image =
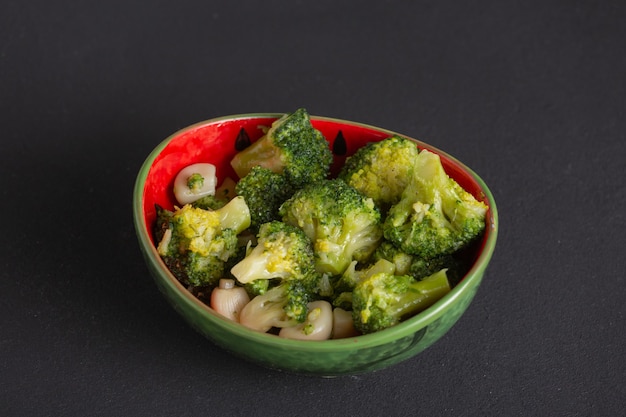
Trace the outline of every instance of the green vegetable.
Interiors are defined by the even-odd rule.
[[[306,320],[308,311],[307,305],[311,298],[311,293],[305,284],[299,280],[283,280],[276,286],[270,288],[264,293],[253,298],[242,310],[240,316],[240,323],[249,328],[262,332],[266,332],[272,328],[280,328],[293,326]]]
[[[399,275],[406,275],[410,273],[411,266],[415,258],[415,256],[408,254],[397,247],[387,240],[383,240],[377,248],[372,256],[372,261],[377,261],[383,259],[393,263],[395,267],[395,273]]]
[[[205,210],[188,204],[172,212],[161,208],[158,209],[158,220],[155,229],[155,237],[159,243],[157,249],[165,263],[175,276],[182,282],[192,287],[214,287],[223,276],[225,263],[238,252],[238,239],[237,235],[250,226],[250,215],[244,200],[239,197],[234,199],[218,210]]]
[[[232,179],[227,177],[220,186],[216,188],[214,195],[205,195],[192,202],[192,206],[202,208],[206,210],[216,210],[226,205],[235,195],[235,191],[234,191],[236,184]]]
[[[228,200],[216,197],[215,195],[206,195],[191,203],[192,207],[200,208],[206,210],[215,210],[219,209],[223,207],[227,204]]]
[[[321,132],[313,127],[306,109],[299,109],[293,113],[286,115],[275,121],[265,135],[245,149],[237,153],[230,163],[240,178],[246,177],[254,166],[261,166],[286,177],[287,181],[294,187],[298,187],[327,178],[333,158],[327,142]]]
[[[356,286],[352,294],[352,309],[355,328],[364,334],[376,332],[393,326],[405,319],[425,309],[433,304],[451,289],[444,269],[420,281],[408,275],[396,275],[384,272],[376,274]]]
[[[356,261],[352,262],[345,271],[336,281],[333,286],[334,292],[332,296],[332,303],[334,307],[339,307],[345,310],[352,311],[352,293],[356,286],[367,280],[374,275],[381,273],[395,274],[395,265],[391,262],[382,258],[380,260],[361,269],[356,269],[357,265]]]
[[[301,280],[311,287],[315,286],[319,276],[315,270],[315,260],[311,241],[300,228],[278,221],[261,224],[257,238],[257,245],[238,263],[230,270],[231,274],[242,284],[247,284],[260,279],[268,280],[278,278],[282,280]]]
[[[251,298],[255,297],[255,296],[264,294],[270,287],[272,280],[264,279],[257,279],[243,285],[247,292]]]
[[[280,205],[293,194],[293,188],[285,176],[274,172],[270,169],[259,166],[254,166],[247,175],[240,179],[235,188],[236,193],[244,198],[250,210],[251,218],[251,226],[257,230],[261,224],[280,219],[278,212]]]
[[[174,275],[201,299],[223,279],[235,279],[251,299],[236,316],[241,324],[257,331],[309,336],[319,309],[311,311],[309,307],[315,303],[331,304],[353,319],[355,329],[364,334],[388,328],[432,305],[462,278],[471,249],[463,250],[480,236],[485,227],[486,204],[476,199],[445,173],[439,156],[427,150],[419,151],[414,142],[397,135],[368,144],[350,156],[335,179],[328,178],[333,157],[325,138],[314,128],[305,109],[299,109],[276,120],[261,138],[235,156],[231,164],[239,178],[237,183],[227,177],[214,193],[201,196],[196,192],[218,177],[194,173],[200,163],[186,168],[177,176],[186,180],[182,189],[195,192],[194,200],[172,211],[158,207],[154,234],[158,252]]]
[[[315,260],[311,242],[301,229],[279,221],[274,221],[262,224],[257,237],[258,244],[238,263],[231,270],[232,275],[250,292],[258,294],[243,310],[240,317],[241,323],[250,328],[262,331],[266,331],[273,327],[284,327],[303,322],[307,316],[307,303],[316,298],[321,276],[315,271]]]
[[[442,269],[446,269],[446,274],[450,282],[458,282],[465,270],[464,265],[461,261],[451,254],[441,255],[435,258],[427,259],[416,257],[413,261],[409,270],[409,274],[417,280],[421,280],[435,273]]]
[[[201,190],[204,185],[204,178],[201,174],[197,173],[193,173],[192,175],[187,178],[187,186],[192,192],[197,193]]]
[[[381,259],[376,262],[362,269],[356,269],[357,262],[353,261],[333,286],[336,294],[353,291],[358,284],[368,279],[374,275],[382,272],[392,274],[396,272],[395,264],[385,259]]]
[[[284,221],[302,229],[313,243],[316,257],[316,267],[318,272],[333,275],[342,274],[352,261],[366,262],[379,243],[382,236],[381,215],[371,199],[364,196],[341,180],[322,180],[298,190],[293,196],[282,205],[279,211]]]
[[[452,254],[440,255],[429,259],[425,259],[415,255],[411,255],[404,252],[386,240],[381,243],[372,256],[373,261],[387,260],[395,265],[395,274],[400,275],[410,275],[415,279],[420,280],[442,269],[447,269],[447,276],[451,282],[455,282],[462,277],[465,266],[462,261]]]
[[[359,149],[347,159],[339,174],[339,177],[368,197],[372,198],[376,204],[384,210],[399,201],[404,190],[408,184],[418,150],[415,143],[408,139],[398,136],[393,136],[378,142],[372,142]]]
[[[466,246],[483,232],[485,225],[485,215],[488,208],[484,203],[477,200],[446,174],[438,155],[423,149],[415,160],[413,175],[399,202],[391,207],[383,226],[385,238],[406,253],[426,259],[430,259],[441,255],[450,254]]]

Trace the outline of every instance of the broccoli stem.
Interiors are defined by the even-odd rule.
[[[243,197],[238,196],[229,201],[225,206],[217,210],[216,213],[218,213],[220,221],[220,225],[222,229],[232,229],[237,234],[241,233],[250,226],[250,211]]]
[[[424,310],[429,307],[450,291],[450,286],[447,278],[446,269],[443,269],[422,280],[417,282],[411,286],[411,290],[405,293],[394,307],[392,312],[394,316],[401,318],[418,312]]]
[[[253,143],[243,151],[236,154],[231,162],[232,166],[239,178],[243,178],[251,171],[254,166],[261,166],[279,174],[283,172],[285,165],[282,159],[282,151],[274,144],[269,135],[265,135]]]

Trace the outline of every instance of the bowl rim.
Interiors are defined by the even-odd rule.
[[[312,122],[317,120],[371,129],[391,135],[399,135],[414,141],[421,148],[425,148],[439,154],[465,172],[478,184],[489,207],[485,232],[481,248],[477,258],[462,280],[448,293],[427,309],[396,325],[378,332],[346,338],[320,341],[306,341],[287,339],[272,334],[259,332],[249,329],[242,325],[224,318],[188,291],[168,269],[159,255],[148,231],[150,226],[146,224],[143,209],[144,186],[153,163],[162,150],[175,138],[185,133],[205,126],[227,121],[262,118],[280,118],[285,113],[242,113],[210,118],[190,125],[174,132],[164,139],[151,151],[142,164],[136,178],[133,190],[133,217],[135,230],[145,258],[163,279],[162,283],[179,295],[178,299],[224,330],[251,341],[277,347],[305,351],[333,351],[352,350],[358,342],[358,348],[376,346],[414,334],[439,318],[466,292],[472,289],[474,280],[482,280],[482,275],[494,253],[498,232],[498,211],[493,194],[482,178],[466,165],[448,153],[418,139],[383,128],[359,122],[323,116],[310,115]]]

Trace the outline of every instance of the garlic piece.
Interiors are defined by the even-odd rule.
[[[282,328],[278,336],[290,339],[305,340],[326,340],[330,338],[333,327],[333,316],[331,304],[326,301],[321,300],[308,303],[308,313],[306,321],[295,326]]]
[[[182,169],[175,178],[173,190],[175,196],[178,203],[182,205],[191,203],[207,195],[215,195],[217,181],[216,172],[216,168],[213,164],[205,163],[197,163],[188,166]]]
[[[210,305],[216,312],[228,319],[239,322],[240,313],[244,306],[249,303],[250,299],[247,293],[243,287],[235,286],[234,280],[230,279],[220,279],[218,287],[214,288],[211,294]]]
[[[360,335],[354,326],[354,321],[352,316],[352,312],[345,310],[341,308],[335,308],[333,311],[333,325],[332,338],[335,339],[346,338]]]

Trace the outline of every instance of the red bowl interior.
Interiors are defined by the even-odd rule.
[[[174,134],[156,157],[148,173],[143,192],[143,212],[146,226],[150,228],[156,218],[155,204],[171,210],[176,202],[172,191],[174,178],[181,169],[188,165],[199,162],[213,163],[216,167],[220,184],[227,176],[237,181],[238,178],[230,165],[230,161],[237,151],[237,146],[242,139],[248,139],[251,143],[263,135],[262,127],[268,127],[279,116],[245,116],[213,120],[191,126]],[[335,154],[335,159],[332,172],[336,173],[347,157],[369,142],[379,141],[395,133],[394,132],[358,123],[319,117],[311,117],[313,126],[320,130],[328,141]],[[464,188],[478,199],[489,204],[481,186],[473,175],[455,159],[431,146],[416,140],[418,148],[427,149],[439,154],[446,172]],[[152,235],[151,230],[147,232]]]

